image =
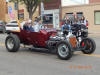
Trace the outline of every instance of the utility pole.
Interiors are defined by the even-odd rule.
[[[18,21],[19,19],[19,1],[17,0],[17,11]]]
[[[44,5],[43,0],[41,0],[41,16],[42,26],[43,24],[43,19],[44,9]]]

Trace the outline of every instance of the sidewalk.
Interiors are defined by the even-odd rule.
[[[89,34],[88,33],[89,37],[99,37],[100,39],[100,30],[99,32],[97,31],[98,32],[94,31],[96,32],[90,31],[88,32]]]

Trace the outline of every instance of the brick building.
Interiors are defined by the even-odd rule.
[[[6,3],[6,0],[0,0],[0,20],[5,20],[3,21],[9,22],[10,21],[14,19],[14,20],[18,19],[18,15],[22,17],[23,17],[24,20],[28,19],[29,17],[28,13],[26,9],[26,6],[24,4],[20,4],[19,2],[19,10],[17,10],[16,5],[16,3],[10,2]],[[9,10],[9,6],[11,8],[13,13],[14,17],[13,19],[10,17]],[[39,14],[38,10],[39,11],[38,7],[36,11],[34,14],[32,19],[34,20],[34,17],[38,16]],[[19,11],[19,15],[18,13]]]
[[[66,14],[70,16],[72,16],[73,13],[75,13],[80,16],[84,15],[87,20],[88,20],[89,26],[88,25],[89,29],[89,32],[100,32],[100,0],[90,0],[89,2],[91,3],[88,4],[78,5],[66,6],[62,7],[62,19],[65,15]]]
[[[89,3],[98,3],[99,2],[100,4],[100,0],[89,0]]]
[[[5,21],[6,15],[6,0],[0,0],[0,20],[1,20]]]

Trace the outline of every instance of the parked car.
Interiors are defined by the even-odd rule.
[[[5,32],[5,24],[6,26],[5,22],[1,21],[0,22],[0,32],[6,33]]]
[[[10,22],[5,25],[8,26],[13,26],[11,27],[15,26],[18,26],[18,24],[16,20],[11,20]]]
[[[11,28],[11,30],[16,31],[18,28],[18,22],[15,20],[14,20],[10,21],[10,22],[6,24],[6,32],[8,32]]]

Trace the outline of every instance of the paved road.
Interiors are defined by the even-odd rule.
[[[4,47],[4,42],[6,35],[0,34],[0,75],[99,75],[100,73],[100,41],[99,43],[100,39],[100,38],[94,38],[96,42],[97,46],[97,48],[93,55],[85,55],[80,52],[76,52],[71,59],[67,61],[65,60],[61,60],[57,58],[56,54],[49,53],[46,51],[33,51],[29,50],[26,48],[20,48],[20,50],[19,51],[15,53],[11,53],[7,52],[5,46]]]

